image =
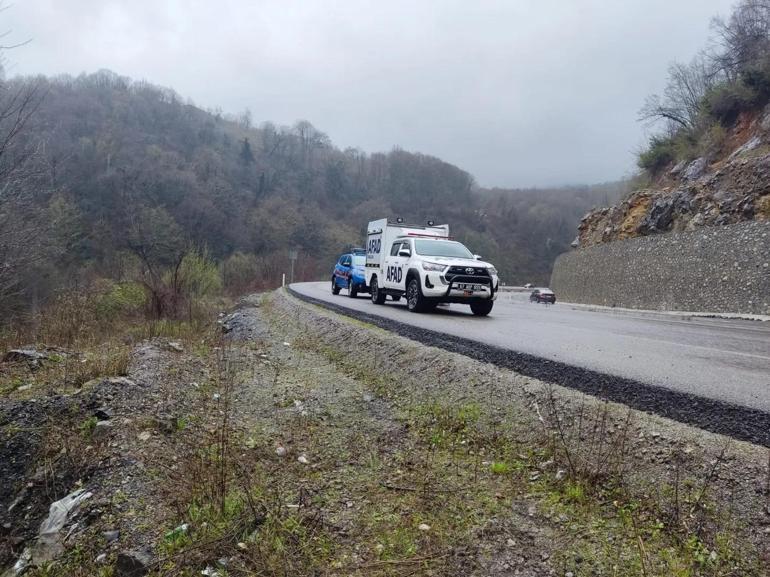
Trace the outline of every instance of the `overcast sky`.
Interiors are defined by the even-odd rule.
[[[356,146],[368,152],[390,150],[393,146],[434,155],[470,171],[483,186],[515,187],[608,181],[629,174],[634,168],[634,152],[645,140],[645,127],[637,121],[637,113],[647,94],[663,90],[668,63],[674,60],[688,61],[707,41],[711,16],[728,14],[734,0],[615,0],[401,1],[387,0],[335,2],[278,0],[14,0],[0,16],[3,28],[12,30],[5,43],[30,39],[30,43],[9,53],[9,74],[76,74],[104,69],[169,87],[203,107],[238,113],[249,107],[256,123],[267,120],[283,125],[306,118],[341,147]]]

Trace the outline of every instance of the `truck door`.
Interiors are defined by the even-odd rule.
[[[403,254],[407,251],[411,254],[410,241],[397,241],[392,244],[391,250],[386,262],[385,279],[385,286],[390,289],[394,289],[404,291],[405,287],[406,268],[410,257]]]
[[[351,272],[352,264],[352,259],[351,255],[344,255],[340,260],[339,268],[340,266],[339,275],[342,280],[342,286],[347,287],[352,271]]]

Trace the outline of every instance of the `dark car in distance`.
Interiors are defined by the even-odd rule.
[[[553,291],[547,288],[542,288],[533,290],[529,298],[530,302],[551,304],[555,304],[556,300],[555,293],[554,295]]]

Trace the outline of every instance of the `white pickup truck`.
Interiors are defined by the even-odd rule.
[[[427,226],[406,225],[401,222],[391,223],[385,218],[368,223],[365,268],[366,284],[370,287],[372,303],[383,304],[389,294],[395,302],[405,295],[409,310],[415,312],[428,312],[440,303],[460,303],[469,305],[474,315],[485,316],[491,312],[498,288],[498,277],[496,267],[474,255],[462,244],[450,239],[448,225],[435,226],[431,221]]]

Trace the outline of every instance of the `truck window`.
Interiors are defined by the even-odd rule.
[[[400,241],[396,241],[398,242],[393,243],[390,253],[391,256],[397,256],[400,249],[402,242]]]
[[[474,258],[472,253],[463,245],[457,242],[438,240],[417,239],[415,242],[417,254],[424,256],[431,256],[450,257],[470,259]]]

